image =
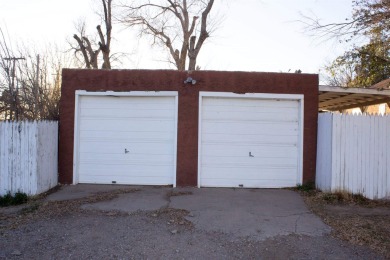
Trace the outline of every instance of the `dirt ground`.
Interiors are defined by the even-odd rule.
[[[354,196],[349,194],[343,193],[330,194],[312,191],[302,193],[306,203],[313,212],[322,218],[325,223],[332,227],[332,236],[356,245],[366,246],[379,253],[390,260],[390,201],[386,200],[369,200],[359,195]]]
[[[197,230],[192,223],[185,218],[190,213],[184,210],[166,208],[158,211],[142,211],[130,214],[114,211],[85,210],[80,207],[85,204],[113,199],[120,193],[135,192],[131,189],[98,194],[87,198],[56,202],[48,202],[40,198],[30,201],[27,205],[0,209],[0,259],[189,259],[330,259],[377,259],[386,258],[383,253],[386,248],[376,242],[372,244],[364,242],[359,238],[353,240],[339,230],[346,230],[345,226],[355,223],[342,221],[343,216],[354,219],[349,211],[343,209],[344,205],[324,203],[318,196],[304,196],[307,204],[331,226],[340,224],[342,229],[335,228],[332,235],[319,236],[315,237],[292,235],[275,237],[262,241],[254,241],[247,237],[238,238],[226,233]],[[372,219],[369,213],[370,221],[384,220],[389,219],[389,215],[374,215],[378,218]],[[388,241],[389,229],[386,236],[380,238]],[[362,219],[368,215],[361,214]],[[355,208],[350,209],[356,213]]]

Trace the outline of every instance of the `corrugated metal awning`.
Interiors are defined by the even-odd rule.
[[[341,111],[347,109],[356,108],[379,104],[384,103],[390,103],[390,90],[377,89],[367,88],[347,88],[319,85],[319,111]]]

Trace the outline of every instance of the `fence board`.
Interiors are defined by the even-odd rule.
[[[331,186],[332,181],[330,172],[332,168],[332,164],[326,163],[330,161],[330,157],[332,153],[332,138],[331,140],[332,129],[327,128],[326,126],[329,125],[331,118],[331,114],[320,114],[321,120],[319,120],[318,135],[317,143],[324,149],[318,150],[318,156],[325,159],[317,161],[317,169],[319,169],[326,174],[318,175],[316,176],[316,180],[317,186],[321,189],[325,190],[326,188]]]
[[[8,192],[14,193],[20,191],[32,195],[38,194],[47,190],[57,185],[58,124],[57,122],[39,121],[41,122],[0,122],[0,195],[4,195]]]
[[[319,189],[332,192],[343,191],[350,192],[354,194],[360,194],[371,199],[390,198],[390,148],[390,136],[390,116],[370,115],[355,115],[333,114],[319,114],[318,133],[317,158],[317,163],[316,184]],[[330,154],[326,154],[329,148],[329,144],[331,144]],[[323,165],[330,165],[328,168]]]

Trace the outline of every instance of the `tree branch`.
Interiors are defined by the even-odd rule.
[[[85,63],[87,68],[91,68],[91,66],[89,58],[87,53],[86,48],[83,43],[83,42],[79,37],[78,35],[74,34],[73,37],[77,42],[79,46],[80,50],[84,58]]]
[[[209,0],[209,1],[205,9],[202,13],[201,26],[200,35],[197,42],[195,47],[195,43],[196,37],[192,35],[190,42],[190,49],[188,53],[189,59],[190,60],[188,70],[195,70],[196,68],[196,60],[200,50],[204,42],[209,36],[208,32],[207,31],[207,19],[213,5],[214,1],[215,0]],[[191,47],[192,44],[192,49]]]

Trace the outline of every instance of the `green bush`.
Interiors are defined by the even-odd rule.
[[[2,196],[0,196],[0,206],[4,207],[7,206],[12,205],[12,200],[13,198],[10,192],[9,191],[6,195]]]
[[[296,188],[297,190],[307,192],[315,190],[315,184],[312,182],[311,182],[301,185],[300,184],[296,186]]]
[[[26,193],[20,192],[16,192],[14,196],[12,196],[11,192],[8,192],[6,195],[2,196],[0,196],[0,207],[4,207],[14,205],[19,205],[27,202],[28,201],[28,197]]]
[[[13,200],[13,205],[17,205],[22,204],[27,202],[28,198],[27,194],[26,193],[18,192],[16,193],[15,194]]]

